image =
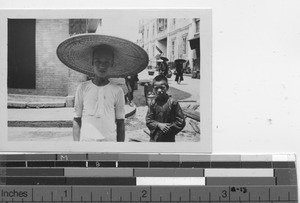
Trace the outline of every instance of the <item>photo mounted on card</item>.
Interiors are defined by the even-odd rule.
[[[2,132],[0,146],[1,151],[24,151],[125,152],[211,152],[212,147],[212,9],[198,9],[168,9],[152,10],[148,9],[90,10],[3,10],[0,15],[1,49],[1,85],[2,90],[1,105],[5,116],[1,117]]]

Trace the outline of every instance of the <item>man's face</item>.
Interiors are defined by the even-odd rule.
[[[155,95],[159,97],[166,95],[166,93],[168,89],[168,87],[165,81],[156,81],[153,83],[153,87]]]
[[[107,52],[100,50],[102,51],[98,51],[94,52],[93,61],[93,69],[95,76],[102,78],[108,77],[107,76],[108,69],[112,67],[113,65],[113,56],[111,53],[107,53]]]

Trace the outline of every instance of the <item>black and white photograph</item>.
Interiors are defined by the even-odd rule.
[[[200,9],[196,10],[134,10],[112,11],[94,10],[88,15],[79,15],[78,9],[53,15],[54,11],[24,11],[16,16],[14,11],[6,11],[1,17],[1,32],[6,31],[7,41],[7,136],[5,141],[9,144],[18,143],[25,143],[32,146],[60,146],[60,150],[69,150],[71,145],[102,146],[97,151],[112,144],[135,152],[134,146],[151,151],[159,151],[161,147],[171,151],[179,146],[194,146],[197,151],[206,152],[211,150],[211,77],[212,22],[210,9]]]

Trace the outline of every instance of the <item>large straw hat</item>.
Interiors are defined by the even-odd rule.
[[[146,68],[148,64],[149,60],[147,53],[139,46],[130,41],[116,37],[104,35],[94,34],[81,34],[69,38],[64,41],[58,46],[57,51],[57,55],[60,60],[67,66],[72,69],[79,72],[92,76],[94,75],[92,65],[92,54],[93,48],[103,44],[109,45],[114,48],[114,64],[112,68],[108,69],[108,77],[112,78],[123,77],[130,75],[134,75],[140,72]]]

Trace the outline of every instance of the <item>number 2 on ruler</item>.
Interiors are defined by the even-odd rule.
[[[142,190],[142,198],[147,198],[147,191],[146,190]]]

